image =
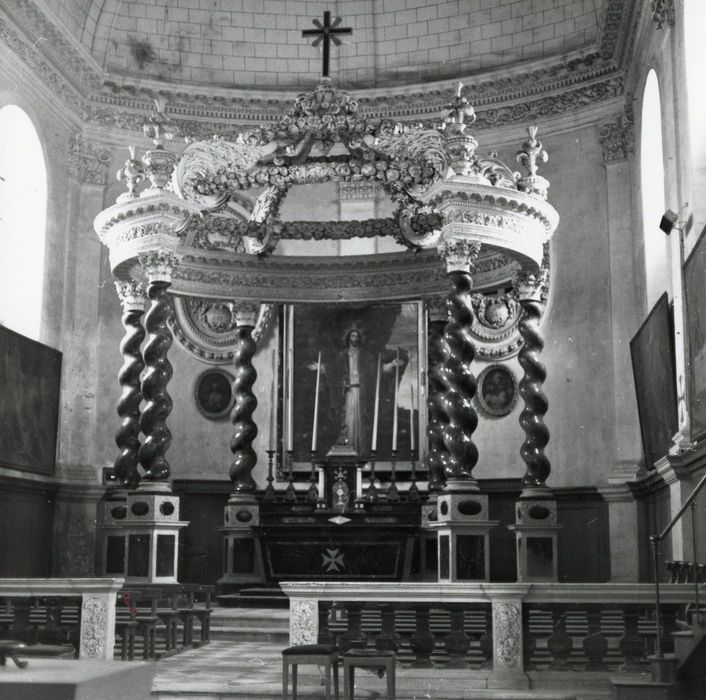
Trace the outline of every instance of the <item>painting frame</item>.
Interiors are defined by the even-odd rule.
[[[61,390],[62,353],[57,350],[0,325],[0,380],[5,391],[0,405],[0,467],[47,476],[55,474]]]
[[[678,429],[678,412],[672,311],[669,302],[668,296],[665,291],[655,304],[630,342],[630,349],[645,464],[646,469],[652,470],[656,461],[667,454],[673,438]]]
[[[422,465],[427,447],[425,438],[420,441],[420,427],[426,424],[426,328],[423,302],[419,299],[386,301],[316,304],[296,303],[283,306],[280,319],[281,337],[281,379],[280,394],[282,409],[278,414],[279,430],[284,451],[291,455],[293,468],[310,469],[313,441],[313,419],[316,390],[319,386],[316,452],[319,458],[324,458],[342,434],[342,395],[339,377],[349,332],[356,329],[361,332],[360,356],[361,362],[360,389],[361,401],[368,409],[363,411],[365,426],[362,449],[356,450],[362,463],[369,461],[373,445],[372,432],[374,426],[375,386],[379,384],[376,460],[376,470],[386,470],[392,459],[392,430],[394,426],[394,378],[397,378],[397,459],[404,470],[404,463],[411,461],[412,429],[414,433],[415,460]],[[380,363],[380,380],[376,377],[378,359]],[[354,440],[346,430],[346,439]]]
[[[502,418],[512,413],[519,399],[519,383],[514,373],[507,365],[500,363],[494,363],[485,367],[478,376],[476,398],[477,404],[486,416],[492,418]]]
[[[704,228],[683,265],[683,273],[685,297],[685,309],[688,359],[687,396],[690,420],[691,438],[694,442],[702,442],[706,436],[706,373],[706,310],[706,228]]]
[[[234,378],[232,374],[224,369],[216,367],[212,367],[201,373],[195,380],[193,390],[194,401],[199,412],[209,420],[219,420],[228,417],[235,403],[235,398],[232,388]]]

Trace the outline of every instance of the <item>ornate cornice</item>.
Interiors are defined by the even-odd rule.
[[[235,255],[217,251],[209,252],[179,248],[184,256],[172,279],[172,292],[181,295],[273,302],[356,300],[417,298],[424,295],[440,294],[446,290],[447,282],[443,266],[435,251],[422,251],[415,253],[376,254],[374,262],[367,256],[301,258],[281,257],[259,258],[248,255]],[[474,270],[474,287],[481,290],[510,285],[519,266],[512,258],[489,247],[478,256]],[[139,271],[135,269],[132,276],[139,277]]]
[[[673,27],[675,20],[675,13],[674,0],[651,0],[650,10],[652,14],[652,19],[660,30]]]
[[[110,162],[111,154],[108,149],[97,148],[83,138],[81,134],[77,134],[69,140],[68,169],[70,175],[82,183],[101,185],[105,185],[107,178],[107,167]]]
[[[634,123],[630,113],[627,112],[618,116],[615,120],[602,124],[599,128],[599,140],[602,146],[604,162],[608,163],[627,160],[634,154]]]
[[[0,41],[16,54],[85,125],[101,126],[121,131],[140,132],[154,100],[159,94],[167,100],[169,113],[181,134],[202,140],[215,132],[231,137],[250,125],[278,121],[292,101],[293,92],[259,94],[255,91],[239,91],[213,88],[206,91],[196,85],[172,85],[155,81],[141,81],[131,85],[127,78],[108,75],[79,47],[66,39],[62,30],[30,0],[8,0],[2,7],[8,19],[0,17]],[[630,42],[626,37],[633,1],[606,0],[598,50],[577,52],[553,61],[549,59],[523,72],[513,69],[500,70],[483,80],[467,78],[467,96],[478,112],[476,130],[523,123],[539,118],[567,113],[622,94],[619,50]],[[357,90],[350,96],[358,103],[359,113],[368,117],[418,119],[437,115],[447,101],[448,80],[418,86],[387,90]],[[656,10],[661,8],[666,0],[655,0]]]

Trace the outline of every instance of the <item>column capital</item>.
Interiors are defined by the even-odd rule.
[[[432,296],[424,297],[424,303],[427,310],[428,316],[430,322],[446,322],[448,319],[448,311],[446,303],[446,296]]]
[[[69,139],[68,167],[69,174],[81,183],[105,186],[107,179],[107,167],[110,161],[110,150],[96,147],[85,139],[82,134],[78,133]]]
[[[652,14],[652,19],[656,24],[658,29],[673,28],[675,21],[675,13],[674,0],[651,0],[650,10]]]
[[[124,314],[130,311],[144,311],[147,297],[144,283],[132,281],[115,281],[116,290]]]
[[[458,238],[449,238],[442,241],[439,245],[437,250],[445,264],[447,272],[460,271],[470,272],[474,268],[476,259],[480,251],[481,243],[477,240]]]
[[[612,121],[602,124],[599,129],[598,139],[602,146],[604,163],[609,164],[628,160],[634,153],[634,127],[632,115],[627,110],[623,114],[619,115]]]
[[[543,302],[546,298],[548,290],[548,278],[549,272],[545,267],[534,271],[524,269],[519,272],[514,281],[514,291],[518,301],[534,301]]]
[[[256,325],[258,316],[260,309],[260,304],[256,302],[237,301],[233,303],[232,312],[237,327],[249,326],[254,328]]]
[[[167,249],[156,249],[139,254],[139,261],[146,273],[149,282],[163,281],[171,283],[174,270],[180,263],[183,256]]]

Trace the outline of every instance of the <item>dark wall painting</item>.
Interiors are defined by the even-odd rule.
[[[0,326],[0,466],[31,472],[50,474],[54,473],[57,434],[62,356],[60,352]]]
[[[706,240],[706,235],[702,234],[685,264],[684,269],[686,307],[686,322],[689,345],[689,377],[688,392],[692,437],[695,441],[706,436]]]
[[[318,412],[316,452],[323,457],[337,443],[347,440],[362,459],[369,458],[374,439],[373,434],[378,364],[380,371],[377,432],[375,442],[378,461],[389,461],[394,445],[401,459],[409,459],[412,441],[411,428],[413,423],[415,447],[419,447],[419,323],[420,305],[417,301],[359,306],[341,305],[296,305],[293,310],[293,341],[292,372],[294,461],[306,461],[311,453],[317,374],[319,375]],[[397,403],[395,407],[395,386],[397,386]]]
[[[678,427],[677,402],[673,337],[673,324],[667,295],[665,292],[654,306],[647,318],[630,343],[646,469],[652,469],[655,462],[667,453]]]

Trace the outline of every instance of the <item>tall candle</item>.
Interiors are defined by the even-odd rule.
[[[378,420],[379,408],[380,389],[381,369],[381,353],[378,354],[377,370],[374,409],[374,418],[372,434],[372,439],[371,450],[375,453],[377,445]]]
[[[399,348],[397,348],[395,366],[395,384],[394,389],[393,422],[392,447],[394,453],[397,449],[397,442],[398,420],[397,410],[398,398],[399,370]]]
[[[277,402],[277,377],[276,354],[274,348],[272,351],[272,384],[271,399],[270,422],[270,434],[269,447],[270,451],[275,451],[275,431]]]
[[[410,398],[411,400],[409,412],[410,422],[410,449],[412,452],[415,448],[414,421],[413,413],[414,411],[414,394],[413,387],[414,386],[410,385]]]
[[[287,310],[288,314],[286,328],[287,369],[287,450],[294,450],[293,433],[293,349],[294,342],[293,335],[293,308],[291,305]]]
[[[321,351],[319,350],[318,356],[316,381],[315,394],[314,413],[312,435],[311,451],[315,453],[317,442],[318,420],[319,389],[320,385],[321,363]]]

